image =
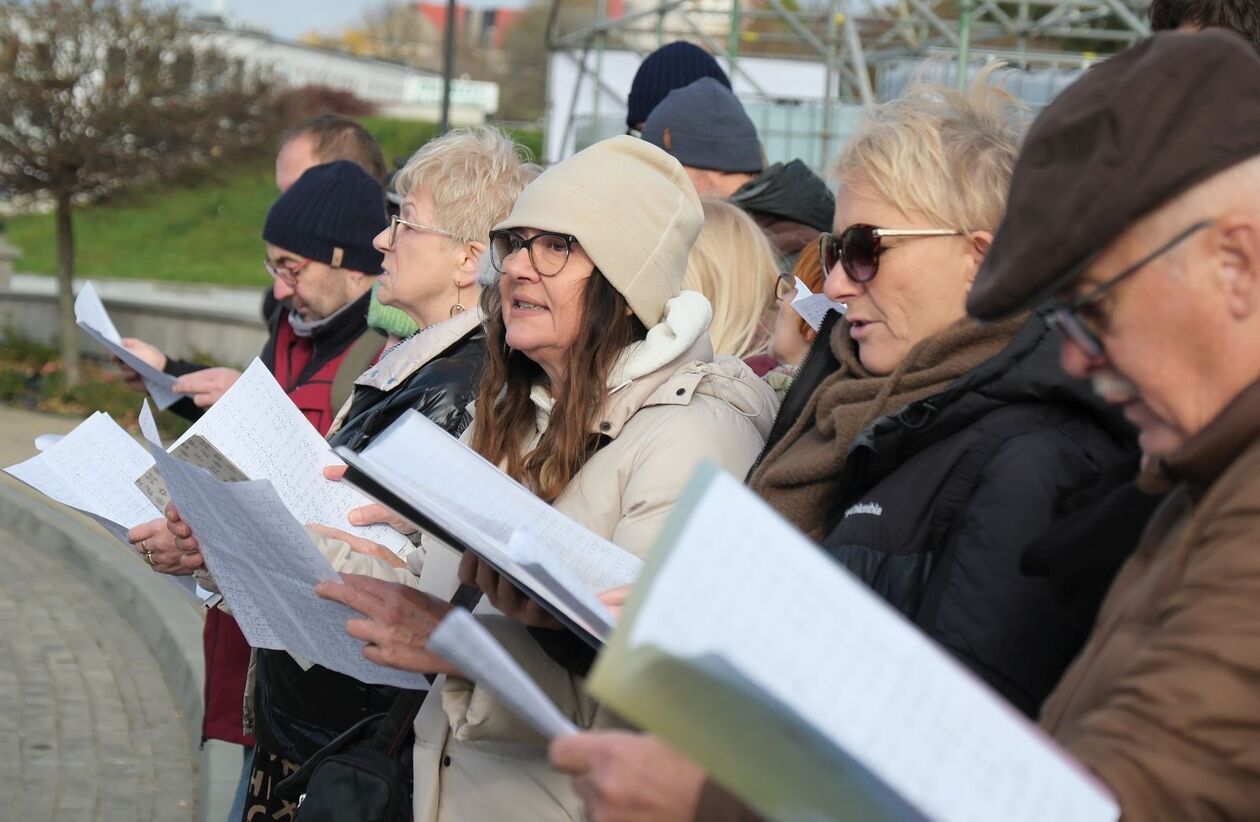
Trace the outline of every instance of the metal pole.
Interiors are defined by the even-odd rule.
[[[968,64],[972,17],[974,0],[961,0],[958,41],[958,67],[957,86],[960,91],[966,91],[968,84]]]
[[[836,71],[838,32],[838,18],[840,14],[840,0],[831,0],[829,7],[829,17],[827,27],[827,53],[825,57],[825,86],[822,115],[821,154],[820,167],[825,167],[831,160],[831,147],[833,128],[833,107],[838,96],[836,85]],[[848,11],[846,3],[845,12]]]
[[[740,40],[741,16],[741,5],[740,0],[732,0],[732,7],[730,19],[730,27],[728,35],[728,47],[727,51],[728,63],[728,74],[733,78],[736,72]]]
[[[443,94],[439,130],[439,134],[445,134],[450,128],[450,110],[454,68],[456,0],[448,0],[445,25],[443,65]]]
[[[596,62],[593,86],[592,113],[592,120],[594,127],[596,140],[602,139],[603,135],[600,120],[600,105],[602,93],[601,85],[602,79],[603,60],[605,47],[605,35],[602,29],[596,34]],[[607,0],[599,0],[597,10],[597,22],[603,23],[607,16]]]

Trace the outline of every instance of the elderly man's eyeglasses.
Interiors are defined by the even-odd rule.
[[[838,235],[827,233],[821,235],[819,241],[820,258],[824,273],[830,273],[837,264],[841,265],[850,280],[860,283],[866,283],[874,279],[878,271],[879,259],[888,249],[883,246],[883,237],[918,238],[961,235],[961,231],[941,229],[893,229],[881,228],[866,224],[854,224],[849,226]]]
[[[395,245],[400,225],[411,229],[453,238],[457,237],[453,233],[443,229],[406,220],[397,215],[392,215],[390,221],[387,250],[393,250]]]
[[[1192,225],[1176,235],[1170,240],[1108,280],[1104,282],[1062,308],[1056,310],[1047,317],[1047,324],[1058,331],[1093,358],[1101,357],[1105,351],[1098,333],[1090,328],[1091,322],[1086,319],[1095,303],[1119,283],[1133,275],[1153,261],[1168,252],[1195,233],[1212,225],[1213,220],[1205,220]],[[1100,325],[1096,319],[1094,325]]]
[[[297,284],[297,277],[312,261],[308,259],[287,257],[278,262],[264,257],[264,267],[273,277],[291,288],[295,288]]]
[[[490,260],[495,271],[502,274],[504,265],[509,257],[523,249],[527,252],[530,262],[541,276],[554,276],[559,274],[566,264],[570,255],[573,243],[578,242],[575,236],[551,232],[542,232],[528,239],[511,230],[502,229],[490,232]]]

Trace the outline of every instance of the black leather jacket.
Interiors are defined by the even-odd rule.
[[[368,685],[317,665],[305,671],[285,652],[260,650],[257,655],[256,679],[255,732],[259,748],[299,764],[368,715],[387,712],[400,692],[394,687]],[[331,445],[345,445],[358,452],[374,437],[410,408],[419,411],[454,436],[459,436],[471,421],[469,406],[475,397],[484,370],[485,336],[479,325],[388,391],[357,385],[345,423],[330,439]]]

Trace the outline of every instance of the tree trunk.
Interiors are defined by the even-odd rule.
[[[74,237],[70,194],[57,194],[56,216],[58,255],[58,304],[60,349],[67,385],[74,386],[78,384],[80,376],[80,358],[78,329],[75,322],[73,285],[75,261]]]

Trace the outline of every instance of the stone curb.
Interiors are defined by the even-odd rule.
[[[157,574],[147,573],[114,540],[67,509],[51,506],[17,488],[0,483],[0,526],[77,569],[123,614],[157,660],[194,744],[201,742],[203,660],[201,638],[203,622],[194,605],[169,582]],[[227,818],[231,793],[241,769],[238,747],[208,744],[197,751],[198,778],[197,819],[218,822]]]

